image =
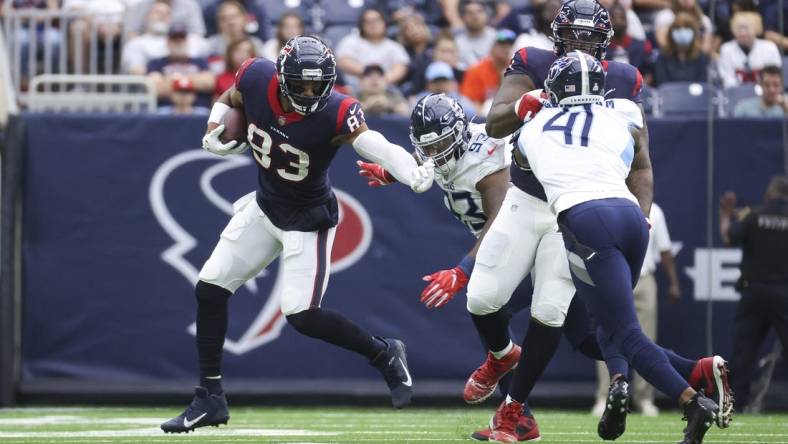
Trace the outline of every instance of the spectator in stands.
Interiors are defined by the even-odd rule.
[[[454,76],[454,70],[448,63],[437,61],[430,64],[425,73],[426,89],[417,95],[414,99],[414,104],[427,95],[435,93],[441,93],[449,95],[456,100],[462,107],[466,115],[470,119],[476,115],[476,109],[473,103],[459,93],[459,86],[457,81]]]
[[[407,96],[413,95],[424,89],[424,73],[427,67],[432,62],[432,51],[430,45],[432,41],[432,35],[422,16],[418,14],[413,14],[402,19],[400,23],[399,41],[406,50],[410,59],[410,63],[408,67],[408,73],[405,81],[401,87],[403,93]]]
[[[504,70],[508,66],[512,53],[512,46],[516,38],[514,32],[510,30],[500,30],[496,33],[493,45],[488,56],[466,71],[460,90],[462,94],[474,103],[480,115],[486,115],[491,101],[500,85]]]
[[[660,11],[671,7],[671,0],[627,0],[638,15],[644,25],[653,25],[655,19],[655,15]]]
[[[246,39],[237,40],[229,44],[225,50],[224,63],[225,70],[217,76],[214,92],[214,98],[216,98],[233,85],[235,78],[235,74],[246,59],[257,57],[256,47],[251,39],[245,38]]]
[[[35,33],[36,47],[33,54],[43,53],[45,46],[50,48],[51,57],[50,61],[53,72],[58,69],[61,39],[59,30],[56,22],[50,21],[50,27],[45,26],[44,22],[36,22],[32,24],[23,22],[23,27],[15,31],[14,38],[19,42],[21,71],[25,81],[30,72],[30,43]],[[14,0],[4,5],[0,3],[0,16],[5,8],[12,10],[28,10],[32,9],[47,10],[52,12],[60,10],[59,0]]]
[[[185,25],[188,32],[202,36],[206,35],[205,25],[200,7],[196,0],[138,0],[138,2],[129,7],[125,15],[124,26],[124,31],[127,38],[135,36],[143,32],[145,28],[145,19],[150,8],[156,1],[165,1],[170,4],[172,20],[175,23],[181,23]]]
[[[277,25],[276,32],[276,36],[266,41],[261,52],[261,56],[274,61],[276,60],[281,49],[289,39],[299,35],[303,35],[305,30],[303,20],[296,12],[286,12],[280,19]]]
[[[510,12],[499,21],[495,23],[495,27],[501,29],[510,29],[518,35],[530,32],[536,25],[538,15],[537,7],[545,0],[534,0],[525,5],[519,6],[512,8]]]
[[[141,75],[146,73],[148,64],[151,60],[164,57],[168,54],[167,40],[171,25],[172,27],[169,2],[164,1],[158,1],[150,6],[146,20],[146,28],[144,33],[130,39],[123,47],[121,61],[122,70],[130,74]],[[186,41],[189,57],[206,57],[208,53],[207,41],[197,34],[187,34]]]
[[[178,78],[185,77],[192,81],[195,90],[198,94],[196,103],[200,106],[210,106],[211,96],[215,87],[215,77],[209,70],[207,62],[204,58],[198,58],[190,57],[188,51],[186,26],[176,24],[171,27],[168,37],[168,56],[152,60],[148,65],[148,76],[154,83],[161,104],[168,104],[168,98],[172,90],[173,81]]]
[[[650,41],[635,39],[628,35],[627,30],[628,23],[626,13],[626,9],[621,5],[616,3],[611,8],[609,12],[614,31],[614,35],[610,43],[606,52],[606,59],[629,64],[636,67],[642,74],[646,84],[653,84],[654,55]]]
[[[461,83],[466,72],[458,67],[459,59],[459,50],[453,36],[449,33],[441,33],[436,39],[434,43],[433,54],[433,61],[441,61],[446,63],[452,67],[454,74],[454,78]]]
[[[693,15],[685,13],[679,13],[669,28],[668,38],[657,59],[655,66],[655,86],[671,82],[704,82],[708,81],[709,56],[701,51],[700,28],[700,23]]]
[[[720,49],[720,56],[718,62],[718,71],[724,87],[730,87],[746,83],[753,83],[757,81],[759,71],[764,67],[770,65],[782,66],[781,56],[776,44],[756,37],[762,33],[762,21],[759,14],[752,12],[741,12],[734,15],[731,21],[731,27],[735,40],[723,44]]]
[[[490,14],[490,9],[485,2],[478,0],[463,0],[460,5],[461,15],[464,27],[456,33],[455,38],[459,51],[459,67],[462,69],[467,69],[478,62],[489,53],[492,46],[495,40],[495,29],[490,26],[491,19]]]
[[[264,45],[262,41],[255,36],[248,36],[245,30],[247,13],[243,6],[237,2],[232,0],[223,2],[217,9],[217,18],[220,32],[208,38],[209,50],[209,65],[213,73],[220,73],[224,71],[224,58],[226,51],[228,45],[236,41],[243,40],[248,38],[255,46],[255,53],[261,53]]]
[[[375,64],[365,66],[365,68],[360,79],[358,99],[362,106],[366,114],[377,115],[381,115],[394,114],[402,116],[407,116],[410,112],[408,102],[397,88],[392,86],[387,83],[384,70],[382,66]]]
[[[614,5],[618,4],[624,7],[627,15],[627,35],[635,39],[646,40],[646,34],[642,23],[638,15],[632,10],[631,1],[607,0],[598,0],[599,2],[609,12]]]
[[[535,7],[535,15],[536,19],[535,26],[525,33],[519,35],[513,45],[515,50],[524,47],[533,47],[548,50],[553,50],[554,44],[551,37],[552,35],[551,24],[562,4],[561,0],[546,0]]]
[[[765,66],[760,73],[760,84],[762,92],[761,97],[754,97],[745,99],[738,103],[734,110],[734,117],[770,117],[781,118],[788,115],[788,101],[785,96],[784,92],[783,75],[782,69],[778,66]]]
[[[657,14],[654,21],[655,36],[659,47],[664,47],[667,41],[669,28],[675,18],[677,13],[682,12],[692,14],[701,24],[701,45],[702,51],[708,54],[711,52],[713,31],[711,19],[704,14],[697,0],[671,0],[671,7],[664,9]]]
[[[378,9],[370,8],[363,11],[360,16],[358,25],[359,35],[351,34],[341,40],[336,50],[337,62],[338,67],[348,76],[347,81],[352,84],[357,81],[367,65],[376,64],[384,67],[386,82],[394,86],[404,80],[408,70],[409,57],[402,45],[386,37],[387,33],[387,26],[383,14]]]
[[[243,7],[246,13],[246,19],[244,25],[244,29],[245,33],[256,37],[262,41],[266,41],[270,33],[269,19],[262,2],[258,0],[233,0]],[[203,8],[203,17],[208,36],[218,33],[220,28],[217,22],[219,8],[226,0],[208,0],[209,4]]]
[[[195,102],[197,98],[193,83],[188,77],[177,77],[172,82],[171,91],[169,98],[171,105],[162,106],[156,111],[160,114],[183,115],[207,115],[211,112],[207,107],[195,106]]]
[[[123,16],[126,6],[124,0],[64,0],[62,10],[69,12],[79,12],[85,15],[72,20],[69,24],[69,33],[70,39],[69,56],[71,60],[72,72],[78,74],[89,73],[92,47],[91,48],[92,34],[96,34],[98,51],[106,51],[107,41],[111,45],[113,54],[119,54],[115,48],[119,43]],[[104,61],[98,61],[97,68],[102,70],[105,66]]]
[[[217,9],[217,19],[219,31],[220,32],[208,38],[211,54],[224,54],[228,45],[233,42],[248,38],[254,43],[258,52],[262,51],[264,43],[256,36],[247,34],[246,30],[247,18],[247,11],[241,3],[233,0],[229,0],[221,3]]]
[[[437,25],[443,20],[443,14],[441,2],[433,0],[367,0],[366,5],[373,7],[382,11],[384,15],[400,25],[402,21],[414,14],[422,15],[426,23]]]

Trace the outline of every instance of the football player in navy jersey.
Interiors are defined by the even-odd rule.
[[[235,214],[225,228],[215,249],[201,269],[196,287],[197,309],[197,341],[200,369],[200,382],[192,402],[183,413],[160,426],[166,432],[187,432],[195,428],[226,423],[230,417],[221,382],[221,357],[228,321],[227,305],[229,297],[246,281],[254,277],[280,255],[284,287],[281,297],[281,309],[290,325],[302,334],[328,342],[366,357],[371,365],[380,371],[391,392],[393,406],[400,409],[410,403],[412,380],[408,369],[404,344],[400,340],[373,336],[340,314],[320,307],[328,281],[331,251],[338,218],[338,205],[327,175],[330,163],[341,144],[351,144],[362,157],[382,165],[398,180],[420,193],[430,188],[434,175],[430,161],[420,166],[406,150],[387,141],[383,135],[367,127],[361,107],[355,99],[333,92],[337,65],[331,51],[318,37],[300,36],[292,39],[283,47],[276,63],[260,58],[247,60],[237,72],[235,84],[218,99],[209,117],[203,148],[218,155],[241,154],[250,144],[258,167],[258,189],[233,203]],[[243,109],[248,127],[247,142],[221,141],[223,115],[231,108]]]
[[[499,410],[507,406],[509,410],[525,401],[557,349],[568,308],[575,292],[572,284],[562,238],[553,215],[549,224],[542,223],[543,216],[551,215],[542,186],[531,172],[514,166],[510,169],[513,186],[509,189],[502,205],[480,246],[468,285],[468,308],[478,332],[490,349],[487,359],[471,376],[466,384],[464,398],[468,403],[489,396],[503,375],[516,368],[508,397]],[[542,105],[537,87],[541,89],[553,61],[571,51],[581,50],[601,60],[613,33],[607,11],[595,0],[568,0],[560,9],[552,24],[554,51],[547,51],[530,47],[518,49],[504,75],[504,79],[491,107],[486,125],[487,135],[501,139],[511,135],[540,110]],[[705,388],[707,395],[712,391],[721,409],[717,422],[720,427],[727,427],[733,407],[727,381],[727,365],[718,355],[691,362],[667,350],[671,362],[695,389]],[[598,433],[604,439],[615,439],[624,432],[628,405],[627,362],[606,338],[598,337],[612,379],[609,401],[599,424]],[[513,362],[507,355],[517,348],[508,335],[508,314],[502,308],[509,300],[518,283],[533,270],[534,288],[531,318],[519,359]],[[607,98],[623,98],[641,103],[642,77],[635,67],[613,61],[601,61],[606,72]],[[641,154],[634,159],[628,184],[643,198],[646,210],[650,206],[652,176],[648,153],[647,130],[644,125]],[[528,440],[536,423],[527,413],[514,418],[518,425],[503,424],[516,430],[518,440]],[[473,439],[489,440],[490,428],[473,433]]]

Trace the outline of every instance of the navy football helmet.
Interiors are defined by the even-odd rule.
[[[561,8],[551,24],[554,43],[554,51],[556,55],[561,56],[572,50],[583,50],[600,60],[604,59],[607,47],[614,33],[613,29],[607,10],[595,0],[568,0]]]
[[[548,94],[550,100],[553,105],[570,106],[604,102],[605,86],[605,73],[600,62],[584,52],[577,50],[553,62],[550,67],[544,83],[545,90]]]
[[[445,94],[431,94],[418,101],[411,115],[410,138],[418,156],[422,162],[432,159],[436,172],[445,175],[451,173],[457,161],[467,147],[470,137],[469,123],[461,106],[456,100]]]
[[[288,98],[296,112],[305,115],[317,112],[324,108],[327,103],[337,77],[336,63],[333,53],[325,43],[316,36],[298,36],[289,40],[281,50],[277,59],[277,67],[279,84],[281,92]],[[312,81],[317,82],[314,96],[303,95],[304,81]]]

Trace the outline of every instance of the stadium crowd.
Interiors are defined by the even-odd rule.
[[[78,38],[91,21],[104,41],[111,41],[117,50],[117,72],[149,76],[155,83],[160,106],[173,112],[200,112],[232,84],[234,72],[246,58],[259,55],[273,60],[288,38],[305,33],[319,34],[335,51],[341,75],[337,87],[360,98],[369,114],[407,114],[409,106],[429,92],[444,92],[457,97],[470,115],[485,115],[513,52],[524,46],[552,49],[550,24],[561,4],[560,0],[72,0],[3,0],[3,11],[28,8],[84,12],[84,18],[57,25],[68,27],[69,70],[75,68],[73,53],[80,44],[88,51],[88,38]],[[599,0],[608,10],[615,32],[605,58],[635,65],[643,75],[647,112],[654,93],[664,85],[679,82],[697,82],[720,88],[724,95],[736,98],[729,115],[752,117],[778,117],[786,114],[783,56],[788,45],[779,17],[787,18],[788,2],[753,0]],[[27,44],[59,46],[62,32],[38,25],[17,30],[23,60],[30,55]],[[172,106],[176,101],[189,106]],[[45,51],[34,52],[40,59]],[[57,58],[58,50],[48,52]]]

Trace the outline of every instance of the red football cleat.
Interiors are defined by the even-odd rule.
[[[522,409],[522,403],[515,401],[507,403],[505,399],[494,414],[491,423],[491,431],[489,441],[494,442],[498,442],[509,443],[518,441],[516,429],[521,416],[523,416]]]
[[[511,351],[501,359],[497,359],[489,352],[486,359],[483,364],[474,371],[466,383],[463,394],[463,398],[466,403],[473,404],[479,403],[484,401],[492,395],[496,388],[499,380],[507,373],[516,367],[520,357],[521,351],[521,346],[514,345]]]
[[[734,399],[728,380],[728,366],[726,361],[720,356],[713,356],[699,359],[694,368],[688,381],[692,388],[699,391],[702,389],[705,395],[717,403],[720,409],[716,421],[719,428],[727,428],[732,420],[733,406]]]
[[[539,441],[541,437],[538,426],[533,416],[522,414],[519,419],[515,430],[518,442]],[[488,427],[481,430],[473,432],[470,438],[477,441],[489,441],[490,439],[491,429]]]

